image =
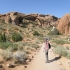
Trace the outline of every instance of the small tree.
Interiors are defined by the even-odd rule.
[[[2,36],[3,40],[3,42],[6,42],[6,37],[5,32]]]
[[[22,39],[21,35],[18,33],[14,32],[12,35],[12,40],[15,42],[21,41]]]
[[[39,36],[40,34],[36,31],[34,31],[33,34],[35,36]]]

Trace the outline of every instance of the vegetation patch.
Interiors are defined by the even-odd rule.
[[[69,59],[70,59],[70,52],[65,48],[61,46],[57,46],[59,47],[55,47],[54,51],[55,53],[61,55],[59,56],[63,56]]]
[[[16,51],[14,55],[13,56],[14,61],[20,63],[24,63],[27,57],[27,54],[23,51],[18,51],[20,50]]]
[[[0,53],[5,61],[10,60],[12,59],[13,55],[13,53],[9,50],[4,50]]]
[[[35,36],[39,36],[40,34],[36,31],[34,31],[33,34]]]
[[[66,58],[67,54],[67,51],[64,47],[60,46],[59,46],[55,48],[55,53],[60,55],[61,56],[65,56]]]
[[[53,41],[53,42],[59,45],[61,45],[65,44],[65,41],[61,40],[56,40],[58,39],[54,40]]]
[[[16,44],[14,44],[10,42],[4,42],[6,43],[3,42],[1,43],[0,44],[0,48],[2,49],[6,49],[10,47],[12,47],[13,50],[17,50],[18,49],[18,45]]]
[[[15,42],[21,41],[22,39],[22,37],[19,33],[15,32],[12,34],[12,40]]]
[[[54,29],[49,31],[48,35],[59,35],[60,34],[58,30],[59,29],[54,28]]]

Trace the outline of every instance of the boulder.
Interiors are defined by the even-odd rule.
[[[67,14],[63,16],[59,21],[58,27],[57,27],[60,33],[62,33],[66,35],[70,34],[70,14]]]

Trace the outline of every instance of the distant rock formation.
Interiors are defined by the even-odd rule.
[[[66,35],[70,34],[70,14],[67,14],[62,17],[63,18],[58,18],[54,16],[50,15],[38,14],[24,14],[17,12],[9,12],[11,13],[4,14],[0,14],[0,20],[4,20],[5,23],[10,24],[14,24],[18,25],[22,23],[24,26],[24,23],[29,23],[30,21],[34,21],[35,22],[40,26],[44,27],[45,26],[54,26],[58,29],[60,33],[64,33]]]
[[[36,14],[24,14],[17,12],[11,12],[6,14],[0,15],[0,19],[1,19],[5,21],[5,23],[9,23],[19,25],[20,23],[24,23],[25,20],[27,20],[27,22],[32,21],[38,22],[36,23],[40,25],[40,26],[49,25],[56,25],[54,24],[58,19],[58,18],[54,16],[50,15]]]
[[[70,34],[70,14],[67,14],[65,15],[59,20],[58,27],[57,27],[60,32],[65,34],[66,35]]]

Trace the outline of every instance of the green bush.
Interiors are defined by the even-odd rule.
[[[3,40],[3,42],[6,42],[6,37],[5,32],[2,36]]]
[[[61,55],[59,56],[63,56],[66,57],[68,53],[66,49],[64,47],[60,46],[59,46],[55,48],[55,53]]]
[[[59,35],[59,33],[58,29],[54,28],[53,30],[49,31],[48,35]]]
[[[33,34],[35,36],[39,36],[40,34],[36,31],[34,31]]]
[[[5,33],[1,34],[3,33],[0,33],[0,42],[6,42],[6,37]]]
[[[61,40],[53,40],[54,43],[62,45],[65,44],[65,41]]]
[[[10,47],[12,47],[13,50],[17,50],[18,49],[18,45],[16,44],[14,44],[10,42],[4,42],[0,43],[0,48],[2,49],[6,49]]]
[[[22,40],[22,36],[18,33],[14,32],[12,35],[12,40],[15,42],[21,41]]]

